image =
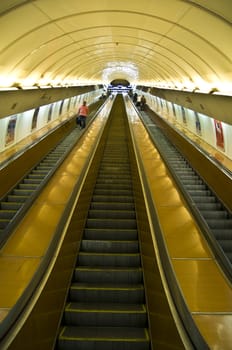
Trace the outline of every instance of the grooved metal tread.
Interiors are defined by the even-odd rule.
[[[61,333],[60,338],[62,340],[85,340],[89,341],[93,340],[96,341],[103,340],[107,342],[115,341],[134,342],[140,341],[148,342],[149,338],[146,328],[124,327],[74,327],[68,326],[70,327],[64,327]]]

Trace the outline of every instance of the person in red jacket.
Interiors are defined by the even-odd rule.
[[[88,115],[89,111],[89,109],[87,105],[86,106],[86,101],[83,101],[83,104],[79,107],[78,112],[79,123],[80,125],[80,129],[84,129],[86,126],[86,119]]]

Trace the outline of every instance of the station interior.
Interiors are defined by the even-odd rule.
[[[230,350],[232,346],[232,96],[232,2],[228,0],[135,0],[131,1],[85,0],[0,0],[0,11],[0,184],[0,350],[115,350]],[[84,100],[88,108],[85,128],[81,129],[77,116]]]

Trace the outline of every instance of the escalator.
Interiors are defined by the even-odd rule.
[[[232,213],[225,206],[222,202],[210,188],[204,180],[192,167],[190,163],[172,143],[168,139],[160,127],[152,122],[148,116],[144,116],[144,120],[146,124],[149,124],[149,131],[155,145],[168,166],[174,178],[179,185],[195,216],[198,222],[206,236],[212,248],[219,260],[225,272],[231,281],[232,275]]]
[[[124,349],[143,350],[150,349],[150,342],[142,271],[132,184],[128,145],[124,116],[118,108],[113,110],[111,122],[90,205],[75,269],[69,291],[59,335],[56,346],[56,350],[81,349]]]
[[[40,163],[35,166],[24,178],[20,180],[18,184],[3,197],[0,202],[0,246],[7,238],[14,227],[18,222],[19,218],[31,205],[33,201],[41,190],[41,189],[51,177],[57,168],[62,162],[76,142],[79,133],[77,129],[75,129],[66,137],[46,156],[42,159]]]

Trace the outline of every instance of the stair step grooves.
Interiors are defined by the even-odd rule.
[[[225,220],[229,219],[228,217],[228,213],[226,211],[220,210],[222,211],[214,210],[205,210],[201,212],[203,213],[202,214],[204,218],[209,219],[215,219],[219,220],[223,219]]]
[[[222,209],[222,207],[221,203],[215,202],[210,202],[208,203],[198,203],[197,206],[202,212],[203,213],[205,212],[203,211],[212,210],[218,210]]]
[[[11,220],[17,212],[17,210],[0,210],[0,218],[2,219]]]
[[[111,182],[107,182],[107,190],[113,190],[111,189],[121,190],[125,190],[132,191],[132,187],[131,183],[127,183],[117,182],[119,183]],[[106,185],[106,183],[98,183],[95,185],[95,189],[100,190],[101,188],[104,192]]]
[[[115,180],[126,181],[131,181],[131,175],[129,171],[127,174],[123,173],[110,173],[108,174],[104,172],[99,172],[98,175],[97,181],[100,181],[105,179],[110,180],[108,179],[115,181]]]
[[[99,210],[97,211],[104,210],[116,210],[114,211],[120,210],[129,211],[133,211],[135,207],[133,202],[128,202],[130,203],[124,202],[125,203],[119,202],[109,202],[105,201],[107,202],[91,202],[90,209],[91,210]]]
[[[128,186],[128,187],[132,188],[132,185],[131,180],[127,179],[119,179],[118,177],[114,179],[111,177],[106,178],[106,177],[104,178],[99,178],[96,183],[97,186],[108,186],[112,185],[117,186],[120,184],[124,186]]]
[[[219,242],[224,251],[227,253],[232,251],[232,240],[222,239],[220,239]]]
[[[207,188],[205,184],[195,184],[187,183],[189,184],[184,184],[184,186],[187,190],[188,191],[203,191],[207,190]]]
[[[7,198],[8,202],[19,202],[23,203],[30,197],[31,193],[30,193],[26,195],[8,195]]]
[[[125,202],[130,203],[134,203],[134,200],[132,195],[128,194],[124,195],[112,194],[108,194],[107,196],[102,194],[95,194],[94,192],[92,200],[94,202],[106,202],[106,200],[109,202],[118,202],[123,203]]]
[[[121,219],[135,219],[136,217],[136,215],[134,210],[109,210],[111,209],[106,210],[102,210],[90,209],[88,214],[88,218],[91,219],[95,218],[98,219],[107,219],[105,220],[112,219],[116,220]]]
[[[42,181],[42,180],[44,177],[44,172],[42,175],[36,172],[37,173],[32,173],[27,176],[27,179],[31,180],[30,179],[34,180],[38,179],[38,180]],[[47,174],[46,172],[45,174]]]
[[[193,197],[193,201],[196,203],[206,203],[204,204],[211,203],[216,203],[216,198],[212,196],[197,196],[199,195]]]
[[[110,229],[105,229],[99,228],[101,229],[91,228],[85,228],[84,232],[84,236],[85,238],[91,240],[89,239],[97,240],[95,239],[110,240],[115,240],[115,237],[120,240],[137,240],[138,238],[138,234],[136,229],[114,229],[108,228]]]
[[[94,266],[96,267],[88,266],[78,266],[74,272],[74,281],[82,283],[110,283],[123,284],[121,283],[130,284],[135,284],[142,283],[142,269],[139,267],[122,267],[100,266]]]
[[[98,240],[92,241],[94,240],[89,240],[83,239],[81,243],[81,251],[84,252],[100,252],[104,253],[108,252],[117,253],[134,253],[138,252],[138,241],[128,241]]]
[[[94,287],[93,283],[86,284],[76,283],[72,283],[69,292],[69,300],[73,301],[84,302],[98,302],[119,303],[123,303],[127,304],[129,303],[134,304],[139,303],[144,304],[144,289],[143,285],[129,285],[123,284],[120,286],[119,284],[115,285],[111,284],[100,285],[96,284]]]
[[[77,259],[77,262],[79,266],[105,266],[126,267],[136,267],[140,266],[140,254],[138,253],[129,253],[131,254],[125,253],[98,253],[80,252]]]
[[[11,192],[13,192],[13,195],[27,197],[25,196],[29,196],[35,191],[31,189],[15,189]]]
[[[20,184],[19,184],[18,188],[24,190],[30,190],[34,191],[38,186],[37,184],[29,183],[31,184],[26,183],[22,183]]]
[[[32,175],[35,174],[33,175],[38,175],[39,176],[40,174],[41,177],[47,174],[48,172],[48,170],[38,169],[34,169],[36,170],[32,170]]]
[[[0,229],[4,230],[7,226],[9,224],[10,220],[4,218],[0,218]]]
[[[141,327],[147,327],[147,318],[145,305],[141,304],[133,304],[129,305],[104,303],[83,303],[71,302],[66,306],[64,316],[65,322],[70,325],[81,326],[116,327],[138,327],[138,325]]]
[[[212,195],[210,190],[200,190],[196,189],[198,190],[188,190],[189,194],[193,197],[198,196],[203,196],[208,197]]]
[[[112,218],[102,219],[88,218],[86,222],[86,227],[89,228],[112,228],[125,229],[127,228],[132,229],[137,227],[136,220],[132,219],[122,219],[112,220]]]
[[[26,184],[35,184],[39,185],[41,182],[41,177],[35,178],[27,177],[29,178],[26,178],[22,181]]]
[[[1,210],[18,210],[22,207],[22,203],[20,202],[12,202],[6,201],[8,202],[1,202]]]
[[[130,172],[130,168],[127,166],[129,165],[114,164],[110,165],[105,165],[100,166],[100,170],[101,174],[103,171],[105,174],[112,173],[116,173],[120,172],[122,173],[129,174]]]
[[[117,350],[127,350],[131,349],[136,350],[149,350],[150,346],[148,333],[146,328],[132,327],[74,327],[71,326],[63,328],[60,334],[59,346],[58,349],[61,350],[85,349],[103,350],[117,348]],[[83,348],[83,341],[88,343]]]
[[[131,196],[131,190],[123,189],[112,188],[110,189],[94,189],[94,195],[111,196],[109,195],[122,196]]]
[[[223,220],[215,219],[208,219],[207,222],[210,228],[217,229],[232,229],[232,219]]]
[[[223,239],[232,240],[232,230],[230,228],[226,228],[220,229],[220,228],[218,229],[212,229],[212,231],[216,239],[220,240]]]

